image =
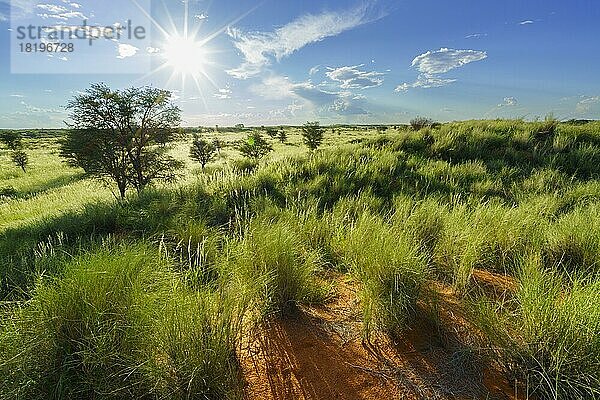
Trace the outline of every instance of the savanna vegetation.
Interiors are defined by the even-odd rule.
[[[339,290],[334,276],[350,279],[357,286],[360,328],[365,347],[381,334],[399,340],[424,321],[441,335],[452,329],[442,311],[443,296],[450,291],[473,339],[461,347],[473,365],[493,365],[531,399],[595,399],[600,393],[600,123],[568,124],[549,119],[535,122],[516,120],[474,121],[439,124],[423,119],[410,126],[380,127],[335,127],[335,135],[314,123],[262,132],[249,128],[185,129],[175,137],[156,134],[170,129],[174,117],[149,136],[150,146],[140,152],[181,168],[168,168],[169,182],[150,179],[141,171],[124,167],[125,181],[98,182],[113,172],[98,169],[94,153],[78,154],[74,133],[34,134],[22,139],[30,155],[27,173],[12,163],[10,148],[0,149],[0,399],[95,398],[240,398],[244,393],[237,354],[246,336],[267,320],[294,318],[307,306],[328,302]],[[169,107],[160,92],[143,105]],[[91,107],[94,99],[83,96],[75,100]],[[82,115],[80,133],[90,129]],[[108,95],[111,102],[129,94]]]

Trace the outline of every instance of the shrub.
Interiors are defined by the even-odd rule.
[[[425,117],[415,117],[417,118],[413,118],[410,122],[410,124],[413,130],[417,131],[426,127],[430,127],[433,126],[434,122],[433,120]]]
[[[285,129],[281,129],[278,133],[278,138],[281,143],[286,143],[288,139],[288,137]]]
[[[547,116],[543,122],[537,122],[533,124],[533,127],[531,132],[534,138],[541,141],[548,141],[551,143],[554,138],[557,129],[560,122],[551,115]]]
[[[16,150],[11,153],[11,158],[14,163],[17,167],[21,168],[23,172],[26,172],[26,168],[29,162],[29,159],[27,155],[24,150],[20,149]]]

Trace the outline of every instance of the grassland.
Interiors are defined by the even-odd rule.
[[[267,322],[293,319],[340,296],[349,281],[356,290],[356,328],[364,346],[373,348],[383,336],[402,343],[426,324],[470,379],[482,379],[479,371],[494,369],[525,399],[600,399],[600,122],[577,125],[498,120],[457,122],[414,131],[406,127],[386,130],[347,128],[337,133],[327,132],[324,146],[312,154],[302,147],[298,129],[289,128],[287,144],[273,142],[275,150],[253,170],[243,169],[232,143],[240,138],[240,133],[217,133],[227,145],[205,172],[187,158],[190,141],[182,141],[172,150],[187,166],[176,185],[155,187],[119,203],[108,188],[60,162],[55,137],[27,139],[32,165],[26,175],[11,165],[7,154],[0,151],[0,189],[7,195],[0,198],[0,293],[3,317],[0,326],[0,398],[238,398],[246,396],[240,358],[244,342]],[[495,398],[484,387],[473,392],[436,391],[438,398]],[[379,373],[395,384],[397,374]],[[418,389],[403,394],[425,397]],[[447,315],[461,314],[460,325]]]

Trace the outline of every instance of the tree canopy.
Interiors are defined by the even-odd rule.
[[[127,189],[133,187],[138,193],[155,180],[173,180],[182,163],[168,155],[169,145],[177,139],[181,110],[171,102],[171,92],[153,87],[132,88],[121,90],[113,90],[104,84],[94,84],[83,93],[76,96],[68,103],[72,125],[61,145],[61,155],[73,166],[83,168],[88,175],[116,183],[121,198],[125,197]]]

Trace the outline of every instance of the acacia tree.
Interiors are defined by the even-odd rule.
[[[122,90],[113,90],[104,84],[94,84],[82,94],[75,96],[66,107],[71,110],[70,117],[74,122],[61,144],[61,155],[73,166],[83,168],[88,175],[116,183],[121,198],[125,198],[127,188],[133,187],[139,193],[155,180],[172,181],[175,177],[175,171],[184,165],[167,154],[170,146],[178,137],[178,128],[180,121],[181,110],[171,102],[171,92],[151,87],[133,88]]]
[[[278,138],[281,143],[286,143],[287,139],[288,139],[287,134],[284,128],[283,128],[279,131],[278,136]]]
[[[207,163],[214,159],[217,149],[214,143],[209,142],[203,139],[196,135],[190,149],[190,157],[200,163],[202,167],[202,170],[204,170]]]
[[[253,159],[257,161],[273,150],[272,145],[266,140],[262,136],[259,132],[254,132],[245,139],[238,144],[238,149],[245,157]]]
[[[22,141],[22,137],[20,133],[16,131],[5,131],[0,134],[0,139],[8,148],[11,152],[11,159],[16,166],[21,168],[23,172],[26,172],[26,169],[29,162],[29,159],[25,151],[24,146]]]
[[[26,168],[28,164],[29,160],[27,155],[23,149],[12,150],[11,158],[15,165],[21,168],[23,172],[26,172]]]
[[[320,126],[319,122],[308,122],[303,125],[302,130],[302,134],[303,140],[307,147],[312,151],[316,150],[321,145],[323,138],[324,133],[324,129]]]

